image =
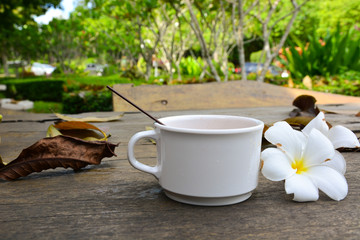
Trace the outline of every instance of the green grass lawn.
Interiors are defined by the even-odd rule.
[[[63,106],[62,103],[56,102],[35,101],[34,102],[34,108],[27,111],[37,113],[61,113],[62,111]]]

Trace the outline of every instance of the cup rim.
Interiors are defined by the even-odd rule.
[[[198,118],[196,119],[203,118],[207,119],[212,118],[222,119],[225,118],[240,119],[254,122],[254,126],[238,128],[222,129],[203,129],[183,128],[165,125],[160,124],[155,122],[154,124],[158,129],[165,130],[173,132],[187,133],[198,134],[231,134],[251,132],[263,129],[264,123],[260,120],[254,118],[232,115],[223,115],[209,114],[203,115],[197,114],[199,115],[178,115],[161,118],[159,120],[165,124],[168,121],[177,118],[179,119]]]

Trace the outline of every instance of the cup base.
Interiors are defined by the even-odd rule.
[[[242,202],[248,199],[252,195],[252,191],[244,194],[234,196],[226,197],[197,197],[184,195],[175,193],[165,190],[164,191],[166,195],[166,196],[174,200],[179,202],[193,205],[204,206],[222,206],[234,204]]]

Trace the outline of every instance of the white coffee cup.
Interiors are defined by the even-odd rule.
[[[130,140],[128,146],[128,158],[131,165],[140,170],[154,175],[158,180],[166,195],[173,200],[194,205],[215,206],[232,204],[244,201],[250,197],[258,182],[262,134],[264,123],[259,120],[245,117],[221,115],[183,115],[159,119],[164,125],[155,123],[155,130],[145,131],[136,133]],[[134,144],[142,138],[150,138],[155,140],[157,144],[157,166],[149,166],[137,161],[134,155]]]

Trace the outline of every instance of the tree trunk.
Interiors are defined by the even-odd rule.
[[[291,1],[293,5],[294,9],[289,15],[292,14],[291,18],[288,23],[286,27],[285,31],[279,43],[275,48],[272,53],[271,53],[269,41],[270,33],[268,29],[267,28],[268,21],[264,23],[266,24],[264,30],[264,37],[265,41],[264,50],[266,54],[266,57],[263,68],[260,75],[258,77],[257,81],[262,82],[264,81],[265,77],[265,75],[273,59],[278,55],[279,51],[283,46],[288,36],[292,26],[300,10],[300,9],[305,3],[309,1],[310,0],[306,0],[300,5],[297,4],[296,0],[291,0]]]
[[[5,76],[9,76],[9,72],[8,65],[7,56],[4,51],[3,53],[2,51],[2,60],[4,72]]]
[[[245,59],[244,40],[244,29],[243,31],[244,23],[244,19],[243,2],[242,0],[238,0],[238,4],[239,24],[238,31],[237,35],[238,37],[237,41],[239,53],[239,60],[241,67],[241,79],[245,81],[247,80],[247,76],[245,66]]]
[[[151,73],[151,67],[147,64],[146,63],[146,67],[145,80],[148,81],[149,81],[149,80]]]
[[[181,81],[182,79],[181,72],[180,63],[175,62],[177,63],[175,63],[176,69],[178,74],[177,75],[178,80]]]
[[[194,12],[193,11],[191,4],[189,1],[190,0],[185,0],[185,4],[187,5],[190,14],[191,20],[190,24],[195,34],[198,39],[203,53],[203,58],[204,56],[205,60],[210,68],[212,74],[217,82],[221,82],[221,80],[213,63],[209,52],[204,38],[201,31],[199,24]]]
[[[228,61],[225,61],[224,64],[223,68],[224,66],[223,74],[224,72],[224,82],[227,82],[228,80],[228,74],[229,76],[228,71]]]

